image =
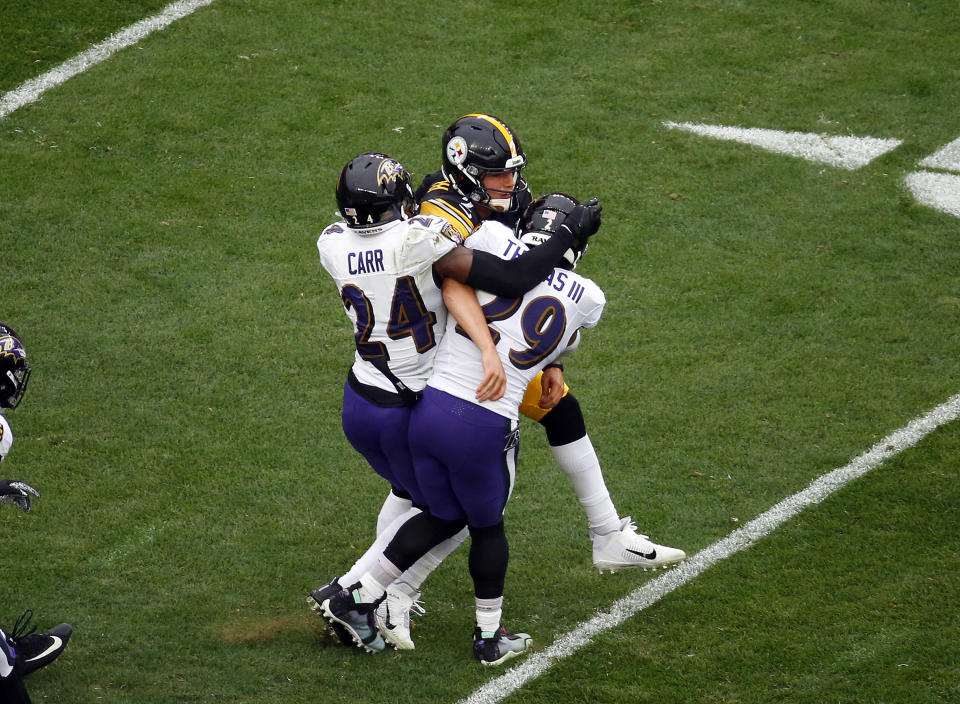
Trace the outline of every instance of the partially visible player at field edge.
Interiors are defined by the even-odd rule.
[[[371,616],[379,600],[384,599],[388,585],[432,547],[460,532],[466,522],[471,539],[468,563],[475,591],[474,657],[483,665],[498,665],[527,651],[532,639],[527,633],[510,634],[502,624],[505,579],[509,557],[503,511],[513,488],[520,431],[518,409],[527,385],[540,369],[580,343],[579,329],[596,326],[606,301],[597,284],[572,272],[583,248],[568,249],[569,265],[554,270],[544,281],[520,298],[504,298],[481,293],[486,317],[495,333],[496,348],[508,376],[504,398],[480,402],[473,390],[484,374],[481,353],[456,326],[461,314],[457,297],[464,287],[452,281],[444,281],[444,298],[454,317],[449,318],[424,395],[410,415],[410,442],[419,487],[426,500],[427,510],[407,521],[383,552],[376,566],[347,588],[322,604],[325,617],[349,631],[359,645],[375,651],[383,648]],[[564,194],[551,194],[535,202],[524,217],[525,242],[543,247],[579,204]],[[508,258],[527,249],[508,228],[486,228],[474,233],[467,244]]]
[[[29,625],[33,611],[27,610],[18,619],[12,631],[8,633],[0,628],[0,702],[7,704],[29,704],[30,699],[23,680],[26,676],[56,659],[66,646],[72,631],[70,625],[63,623],[39,635]],[[0,322],[0,409],[13,409],[19,404],[26,390],[31,372],[31,367],[19,336],[12,328]],[[10,503],[27,514],[31,509],[31,496],[39,498],[41,493],[27,482],[5,479],[0,481],[0,504]],[[0,414],[0,463],[12,449],[13,435],[7,419]]]

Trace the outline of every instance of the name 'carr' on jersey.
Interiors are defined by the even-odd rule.
[[[376,273],[384,271],[384,257],[382,249],[372,249],[374,250],[351,251],[347,253],[347,269],[351,275],[356,275]]]

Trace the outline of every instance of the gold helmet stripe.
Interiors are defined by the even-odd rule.
[[[484,114],[470,114],[466,117],[475,117],[486,120],[496,127],[503,135],[511,151],[511,157],[515,157],[519,155],[514,140],[513,135],[509,128],[503,123],[494,117]]]

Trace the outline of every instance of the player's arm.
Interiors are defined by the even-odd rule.
[[[544,279],[557,264],[561,262],[565,252],[570,248],[581,250],[586,247],[586,240],[597,232],[600,226],[601,207],[596,200],[576,205],[559,226],[552,230],[548,241],[506,262],[493,255],[474,250],[474,260],[466,283],[474,288],[502,296],[518,297]]]
[[[498,296],[515,298],[520,296],[545,278],[561,260],[566,250],[572,247],[578,239],[592,236],[599,225],[599,207],[595,213],[585,208],[579,219],[570,218],[571,224],[564,224],[544,243],[525,252],[516,258],[505,260],[486,252],[458,247],[445,255],[434,263],[434,269],[439,275]]]
[[[441,276],[452,279],[476,289],[483,290],[498,296],[517,298],[542,281],[560,260],[569,245],[565,237],[555,237],[545,245],[531,250],[512,260],[504,260],[490,253],[461,247],[456,248],[434,263],[434,270]]]
[[[478,401],[499,400],[504,394],[506,386],[506,375],[492,338],[484,315],[473,289],[451,278],[446,278],[443,284],[443,296],[446,307],[480,350],[484,372],[484,377],[477,389],[476,397]]]

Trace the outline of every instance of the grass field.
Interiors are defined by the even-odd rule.
[[[338,414],[353,339],[332,285],[319,266],[314,239],[335,216],[334,179],[345,161],[362,150],[377,149],[399,158],[418,179],[439,167],[441,130],[464,112],[488,111],[515,127],[531,162],[525,174],[536,193],[557,189],[604,202],[604,226],[578,269],[605,288],[605,317],[566,366],[617,507],[656,540],[696,553],[960,391],[960,219],[918,203],[903,183],[922,159],[960,137],[959,12],[953,1],[832,0],[728,2],[462,2],[402,3],[217,0],[0,119],[0,319],[20,331],[35,369],[27,399],[8,417],[18,438],[1,474],[30,481],[44,493],[31,514],[0,510],[0,624],[9,628],[26,607],[43,629],[66,620],[76,631],[63,656],[27,681],[34,702],[459,702],[498,674],[471,661],[472,593],[464,552],[451,557],[427,583],[413,652],[365,656],[333,644],[303,602],[308,590],[346,568],[367,544],[386,488],[343,439]],[[960,524],[957,520],[960,429],[951,422],[751,547],[710,569],[508,696],[506,702],[537,702],[952,702],[960,698]],[[591,565],[586,521],[538,426],[525,422],[517,489],[506,513],[511,552],[505,624],[531,633],[540,649],[653,578],[649,573],[596,574]],[[0,93],[6,93],[167,3],[84,0],[13,4],[0,7]],[[853,171],[664,128],[667,120],[904,140],[899,147]]]

